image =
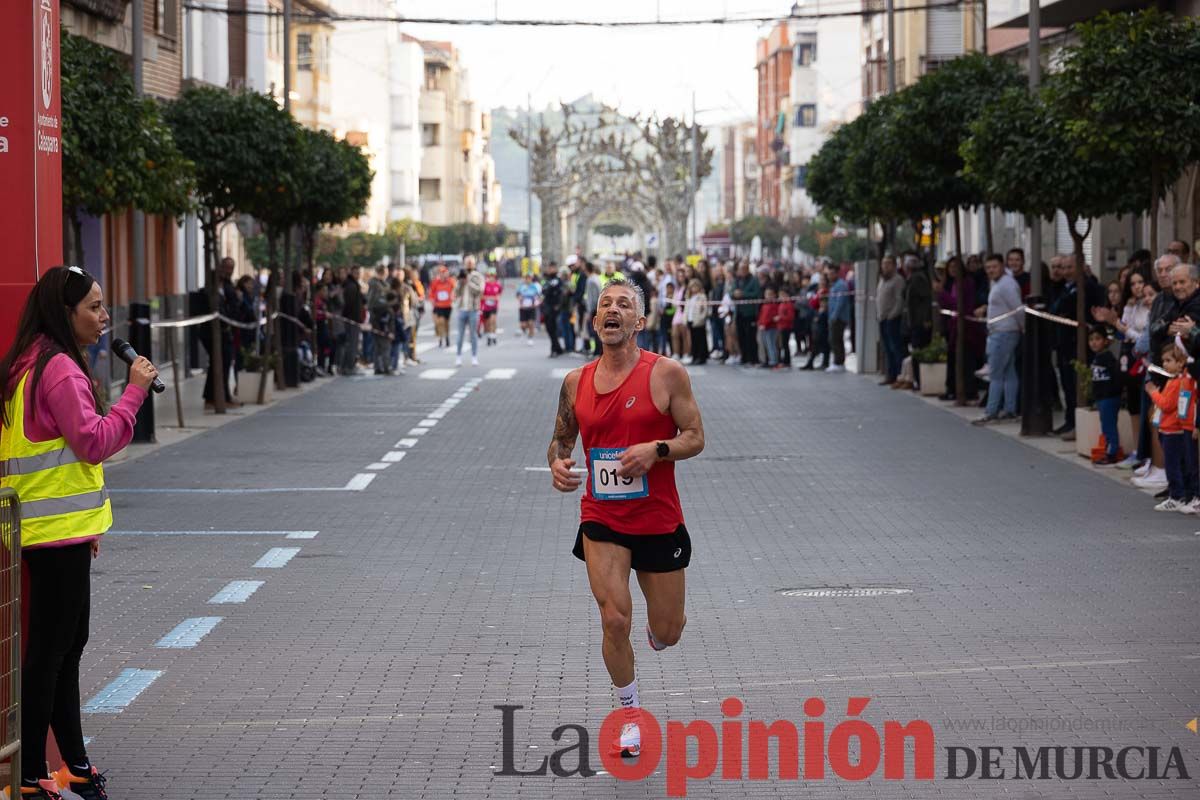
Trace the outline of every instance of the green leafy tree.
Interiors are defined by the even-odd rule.
[[[1150,248],[1158,253],[1158,207],[1167,187],[1174,183],[1187,166],[1200,157],[1200,26],[1195,18],[1168,14],[1153,8],[1133,13],[1104,13],[1074,29],[1079,41],[1064,50],[1055,83],[1056,100],[1066,114],[1068,134],[1076,146],[1077,157],[1103,163],[1112,160],[1131,162],[1150,177],[1150,186],[1146,201],[1151,211]]]
[[[1131,154],[1102,161],[1083,157],[1070,131],[1077,120],[1070,104],[1060,102],[1059,76],[1053,76],[1036,96],[1021,88],[1006,91],[998,102],[984,109],[971,126],[971,135],[961,147],[967,176],[981,185],[986,196],[1005,209],[1052,220],[1060,208],[1068,218],[1076,265],[1084,265],[1083,243],[1091,228],[1091,219],[1110,214],[1136,213],[1143,210],[1150,195],[1150,176]],[[1086,292],[1079,290],[1077,310],[1077,357],[1086,363]],[[1085,220],[1082,230],[1077,220]]]
[[[217,230],[237,213],[268,213],[272,203],[286,200],[295,191],[291,171],[296,153],[294,120],[268,96],[250,92],[232,92],[214,87],[196,86],[187,88],[179,97],[165,106],[164,114],[182,153],[196,165],[196,189],[197,213],[203,232],[210,307],[216,311],[219,305],[215,258]],[[217,413],[224,413],[224,386],[220,341],[220,325],[210,325],[212,340],[210,354],[213,360],[214,402]]]
[[[136,98],[130,73],[113,50],[62,31],[61,42],[63,208],[70,240],[66,249],[77,263],[82,263],[79,211],[95,216],[135,208],[153,214],[180,216],[190,208],[193,183],[193,166],[176,145],[170,128],[164,123],[156,100]]]
[[[782,243],[784,232],[782,223],[773,217],[753,215],[741,219],[734,222],[731,228],[731,240],[736,244],[748,246],[757,235],[760,239],[762,246],[767,249],[778,250]]]
[[[364,213],[371,195],[371,185],[374,175],[367,156],[359,147],[338,139],[327,132],[300,128],[299,133],[299,148],[300,158],[296,172],[297,203],[290,221],[300,226],[306,264],[312,269],[317,232],[322,226],[342,224]]]

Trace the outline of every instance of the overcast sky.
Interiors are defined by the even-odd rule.
[[[485,107],[524,105],[529,92],[535,108],[590,93],[625,110],[676,115],[690,110],[694,90],[702,124],[754,117],[756,101],[755,44],[761,29],[751,22],[732,25],[685,26],[624,29],[404,25],[404,31],[421,38],[450,40],[459,48],[470,74],[472,96]],[[546,19],[656,19],[656,0],[606,0],[597,3],[574,0],[396,0],[401,15],[492,19],[498,5],[499,17]],[[701,17],[786,15],[792,3],[778,0],[658,0],[657,9],[662,19],[692,19]],[[807,0],[806,9],[861,8],[859,0]]]

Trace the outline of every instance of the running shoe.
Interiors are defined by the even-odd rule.
[[[77,796],[83,800],[108,800],[108,796],[105,790],[106,778],[92,765],[86,777],[81,777],[74,774],[69,767],[65,767],[56,775],[64,791],[64,798]]]
[[[636,723],[627,723],[622,726],[620,735],[612,744],[612,751],[619,754],[623,758],[634,758],[640,756],[640,729]]]
[[[51,779],[40,779],[36,786],[30,786],[23,783],[20,789],[20,797],[24,800],[64,800],[58,789],[57,783]]]

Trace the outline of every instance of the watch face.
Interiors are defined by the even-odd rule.
[[[659,442],[657,445],[657,453],[659,457],[665,457],[669,455],[669,449],[668,445],[664,442]]]

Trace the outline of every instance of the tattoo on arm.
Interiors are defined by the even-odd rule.
[[[568,459],[573,451],[578,432],[578,426],[574,411],[573,403],[565,378],[560,393],[559,404],[553,437],[548,450],[548,463],[552,464],[555,459]]]

